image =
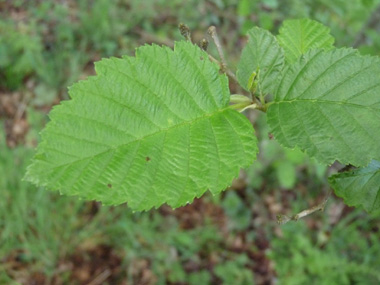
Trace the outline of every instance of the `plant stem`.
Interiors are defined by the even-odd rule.
[[[247,109],[255,109],[257,108],[257,104],[237,103],[239,104],[233,104],[228,107],[231,109],[233,109],[239,111],[237,112],[242,112]]]
[[[331,194],[331,190],[329,193],[322,203],[319,204],[308,209],[302,211],[290,217],[285,215],[278,215],[277,218],[277,222],[282,225],[283,224],[285,224],[290,221],[297,221],[301,218],[305,217],[315,212],[319,211],[323,211],[328,200]]]
[[[221,60],[221,66],[222,72],[226,72],[227,68],[227,66],[223,51],[219,38],[217,34],[215,26],[210,26],[208,30],[208,33],[212,38],[216,46],[219,56]]]
[[[259,96],[261,104],[264,106],[266,105],[266,102],[264,97],[262,93],[260,91],[260,96]]]
[[[213,62],[217,63],[221,68],[221,70],[222,72],[227,74],[230,78],[238,84],[239,84],[235,74],[232,71],[225,67],[224,71],[222,65],[224,64],[222,63],[216,59],[211,55],[209,53],[209,59]]]

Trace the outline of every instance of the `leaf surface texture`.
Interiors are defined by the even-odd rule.
[[[329,49],[333,48],[334,38],[330,34],[330,29],[319,22],[308,19],[294,19],[290,20],[286,20],[281,27],[279,34],[277,37],[278,41],[285,51],[286,63],[294,63],[301,55],[314,48]]]
[[[242,52],[240,60],[238,64],[237,76],[239,84],[248,91],[248,82],[251,75],[259,68],[258,79],[258,91],[264,95],[271,93],[275,90],[277,85],[279,76],[284,63],[284,57],[283,50],[279,45],[275,37],[269,32],[263,29],[255,27],[248,31],[248,41]]]
[[[363,207],[368,212],[374,211],[380,208],[380,161],[373,160],[367,167],[347,172],[339,173],[329,177],[329,183],[335,191],[336,195],[343,198],[346,204],[350,206]]]
[[[283,145],[290,148],[297,146],[323,163],[330,164],[336,160],[344,164],[352,164],[356,166],[365,166],[373,159],[378,159],[380,154],[380,61],[378,57],[361,56],[354,49],[334,49],[329,51],[317,50],[312,50],[286,69],[276,93],[274,102],[269,106],[267,119],[274,137]]]
[[[37,153],[27,172],[27,179],[35,183],[68,195],[77,195],[83,198],[101,201],[105,204],[114,205],[126,202],[134,210],[146,210],[166,203],[173,207],[181,206],[200,196],[208,189],[215,194],[229,186],[233,178],[237,176],[241,167],[247,167],[255,158],[257,150],[253,127],[245,116],[228,108],[230,97],[227,77],[220,74],[218,66],[208,60],[208,55],[190,42],[177,42],[174,50],[156,45],[139,47],[136,51],[136,57],[130,57],[105,59],[96,64],[97,75],[72,86],[69,91],[71,99],[53,108],[50,116],[51,120],[42,133],[42,141],[38,147]]]

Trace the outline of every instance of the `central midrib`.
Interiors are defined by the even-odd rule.
[[[120,144],[116,146],[111,147],[106,150],[90,156],[83,157],[79,159],[78,159],[55,166],[50,167],[50,170],[54,170],[58,168],[66,166],[71,164],[80,162],[87,159],[91,159],[95,158],[100,155],[104,154],[110,151],[113,151],[121,147],[122,147],[138,142],[162,132],[168,132],[174,129],[182,126],[189,125],[196,123],[201,120],[208,119],[213,116],[215,116],[226,111],[230,110],[230,108],[226,107],[215,112],[203,115],[203,116],[197,118],[190,121],[185,121],[169,127],[167,128],[161,129],[152,133],[143,136],[139,138],[133,140],[126,143]]]

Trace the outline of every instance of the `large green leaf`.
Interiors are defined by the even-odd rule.
[[[237,75],[238,80],[241,86],[247,90],[249,90],[248,86],[248,82],[253,72],[258,71],[258,91],[264,95],[269,93],[273,93],[278,83],[278,78],[283,67],[284,61],[284,57],[282,48],[279,45],[275,37],[269,31],[255,27],[248,31],[248,41],[242,52],[240,60],[238,64]]]
[[[311,49],[316,48],[329,49],[333,47],[334,39],[330,34],[330,29],[323,25],[318,22],[308,19],[295,19],[284,21],[277,38],[280,44],[285,50],[285,58],[288,63],[292,63],[296,61],[302,54],[304,54]]]
[[[146,46],[137,49],[135,57],[113,58],[96,63],[97,76],[78,83],[70,88],[71,99],[54,108],[50,115],[50,120],[42,134],[42,140],[32,164],[28,169],[27,179],[35,183],[68,195],[77,195],[86,199],[94,199],[107,204],[119,204],[125,202],[134,210],[141,210],[159,206],[165,202],[174,208],[185,204],[204,193],[208,189],[213,193],[217,193],[229,186],[233,178],[237,176],[240,168],[250,165],[256,156],[257,148],[253,129],[249,121],[241,114],[228,108],[229,100],[228,80],[226,76],[219,74],[219,67],[208,59],[207,54],[191,43],[181,42],[175,44],[174,51],[166,47]]]
[[[361,56],[353,49],[334,49],[329,51],[317,50],[312,50],[285,71],[274,100],[268,110],[268,122],[274,135],[282,145],[292,148],[298,145],[301,149],[322,162],[328,164],[337,159],[344,164],[352,164],[358,166],[366,166],[370,160],[380,158],[380,61],[378,57]]]
[[[331,186],[335,191],[336,195],[343,198],[346,204],[357,207],[363,207],[366,211],[371,212],[380,208],[380,161],[373,160],[367,167],[348,172],[339,173],[329,177],[329,182]]]

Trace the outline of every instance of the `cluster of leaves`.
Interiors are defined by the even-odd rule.
[[[67,194],[100,201],[106,204],[120,204],[126,202],[133,210],[146,210],[166,203],[173,207],[182,206],[209,189],[214,195],[226,188],[242,167],[248,167],[254,160],[258,150],[253,128],[247,118],[235,110],[237,106],[231,105],[227,76],[219,73],[219,65],[209,60],[208,54],[190,42],[177,42],[173,50],[155,45],[137,48],[135,57],[104,59],[96,64],[97,75],[72,86],[69,91],[71,99],[55,107],[50,115],[51,120],[42,133],[42,140],[32,164],[27,170],[27,180]],[[331,179],[332,185],[347,202],[370,211],[379,207],[378,191],[379,165],[376,161],[366,168],[371,160],[380,158],[380,124],[378,119],[380,114],[380,59],[376,57],[362,56],[355,50],[346,48],[335,48],[328,28],[314,21],[305,19],[285,21],[277,37],[260,28],[253,28],[248,33],[248,42],[242,53],[237,72],[237,78],[242,87],[251,93],[252,100],[244,100],[243,107],[257,108],[267,112],[267,121],[275,138],[286,148],[297,147],[322,163],[330,165],[335,161],[364,168],[353,172],[335,175]],[[355,188],[347,191],[355,183]]]

